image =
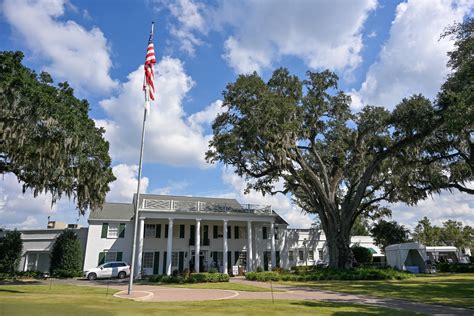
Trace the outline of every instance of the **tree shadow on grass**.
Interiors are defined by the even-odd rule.
[[[361,305],[354,304],[353,302],[338,302],[336,303],[324,301],[316,301],[302,300],[304,301],[293,302],[290,304],[311,307],[316,309],[321,308],[328,308],[335,311],[331,314],[335,316],[340,316],[361,315],[362,312],[365,315],[387,315],[387,309],[383,309],[379,306]],[[343,310],[340,311],[336,310],[344,307],[363,308],[364,310],[345,311]],[[389,310],[396,315],[404,315],[404,312],[393,310]]]
[[[24,293],[24,292],[16,290],[4,289],[0,289],[0,293],[4,292],[11,293]]]
[[[43,284],[45,283],[38,280],[1,280],[0,283],[0,285],[36,285]]]

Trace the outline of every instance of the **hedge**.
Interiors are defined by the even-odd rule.
[[[355,269],[346,270],[326,269],[317,269],[313,271],[294,273],[262,272],[248,272],[245,276],[247,280],[261,281],[265,282],[270,281],[295,281],[299,282],[325,280],[394,280],[392,279],[400,280],[413,277],[415,275],[412,274],[391,269],[365,268],[359,268]]]
[[[222,273],[190,273],[192,274],[178,275],[173,275],[169,276],[165,275],[157,275],[149,277],[148,281],[152,282],[161,283],[176,283],[180,284],[185,283],[210,283],[225,282],[229,282],[229,275]]]
[[[472,263],[464,263],[466,264],[460,263],[451,263],[453,264],[445,263],[441,263],[437,265],[437,269],[441,272],[445,272],[466,273],[474,273],[474,264]]]
[[[34,278],[37,279],[44,278],[44,273],[40,271],[15,271],[13,274],[9,273],[0,273],[0,280],[13,279],[30,279]]]

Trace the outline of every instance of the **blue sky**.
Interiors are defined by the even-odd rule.
[[[473,1],[390,1],[378,2],[374,0],[348,1],[207,1],[191,0],[103,1],[55,0],[33,1],[6,0],[1,2],[0,27],[0,50],[23,50],[26,65],[38,71],[47,70],[57,82],[67,80],[75,88],[77,96],[89,100],[92,118],[107,131],[105,136],[110,141],[114,172],[118,180],[112,184],[107,200],[128,202],[136,188],[138,151],[143,102],[141,87],[143,72],[142,68],[151,20],[155,22],[155,49],[158,63],[155,68],[157,101],[153,104],[147,127],[143,184],[147,193],[205,196],[234,197],[244,203],[271,204],[295,227],[307,227],[313,219],[303,213],[285,196],[263,197],[255,192],[244,195],[245,182],[221,165],[208,165],[203,158],[211,132],[210,124],[219,111],[223,89],[241,73],[256,71],[267,79],[276,67],[285,67],[302,78],[307,70],[331,69],[340,75],[340,87],[352,95],[354,112],[366,104],[380,105],[391,109],[404,97],[419,92],[433,99],[448,72],[446,52],[452,48],[452,43],[438,38],[445,27],[473,12]],[[14,176],[8,174],[0,185],[0,225],[23,228],[44,227],[47,216],[72,223],[78,216],[71,201],[62,200],[51,209],[50,196],[46,194],[34,199],[30,193],[22,194],[20,185]],[[469,196],[455,192],[442,194],[412,207],[393,205],[395,219],[411,227],[425,214],[438,224],[449,218],[461,220],[468,224],[474,225],[474,204]],[[78,220],[84,224],[87,219],[83,217]]]

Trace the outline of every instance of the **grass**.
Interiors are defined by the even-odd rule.
[[[195,289],[213,289],[232,290],[236,291],[259,292],[270,292],[270,288],[263,287],[244,284],[234,283],[228,283],[223,282],[219,283],[207,283],[185,284],[177,284],[179,285],[174,284],[164,285],[167,287],[190,288]],[[274,289],[273,292],[283,292],[285,291]]]
[[[367,295],[390,298],[397,298],[426,303],[446,305],[474,309],[474,274],[464,274],[457,274],[424,275],[405,280],[375,281],[324,281],[302,282],[279,282],[282,284],[288,284],[346,293]]]
[[[67,313],[68,316],[83,315],[166,315],[174,314],[185,315],[219,315],[228,314],[251,315],[287,315],[291,313],[297,315],[332,315],[339,316],[372,315],[383,315],[398,316],[414,314],[386,309],[375,306],[371,306],[314,301],[276,301],[273,305],[271,300],[229,300],[190,302],[142,302],[136,302],[105,295],[106,289],[68,285],[53,285],[51,292],[48,285],[5,285],[0,287],[0,315],[63,315]]]

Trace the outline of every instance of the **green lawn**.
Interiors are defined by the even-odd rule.
[[[218,283],[207,283],[185,284],[174,284],[164,285],[162,286],[171,287],[185,288],[204,289],[213,289],[232,290],[236,291],[259,292],[270,292],[271,289],[258,286],[254,286],[250,285],[226,282],[220,282]],[[273,289],[274,292],[283,292],[285,291]]]
[[[279,282],[281,283],[315,288],[340,292],[392,298],[397,298],[427,303],[447,305],[474,309],[474,274],[441,274],[437,275],[423,275],[411,279],[392,281],[325,281],[303,282]]]
[[[171,315],[175,314],[184,315],[220,315],[227,314],[250,315],[286,315],[290,314],[299,315],[334,315],[338,316],[373,315],[416,315],[405,312],[401,312],[370,306],[311,301],[276,301],[273,305],[271,300],[223,300],[215,301],[167,303],[137,302],[112,297],[111,295],[107,296],[105,288],[99,288],[65,285],[54,285],[50,291],[48,285],[6,285],[0,286],[0,315],[71,315]]]

